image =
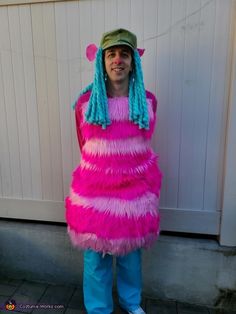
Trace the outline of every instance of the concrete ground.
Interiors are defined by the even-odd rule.
[[[40,312],[46,314],[58,313],[69,314],[85,314],[83,303],[83,296],[81,287],[69,285],[55,285],[44,283],[32,282],[24,280],[19,280],[0,277],[0,313],[38,313]],[[211,308],[172,301],[155,300],[144,296],[142,305],[147,314],[234,314],[235,312]],[[124,314],[126,313],[119,308],[118,304],[116,292],[114,292],[114,314]],[[14,300],[16,304],[15,309],[10,311],[6,309],[5,303],[9,300]]]

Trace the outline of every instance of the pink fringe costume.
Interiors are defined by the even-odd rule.
[[[87,92],[78,99],[75,109],[77,132],[81,153],[81,163],[74,171],[69,195],[66,199],[66,219],[68,226],[68,232],[72,242],[76,246],[83,249],[90,249],[104,254],[123,255],[142,247],[147,248],[155,241],[159,233],[159,210],[158,212],[162,175],[158,165],[158,157],[151,148],[150,141],[155,127],[157,102],[153,94],[146,92],[150,125],[149,130],[139,129],[138,125],[129,120],[129,114],[128,97],[108,98],[108,107],[111,124],[105,130],[99,125],[90,124],[85,121],[85,114],[91,92]]]

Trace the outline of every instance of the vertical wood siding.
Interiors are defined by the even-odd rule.
[[[94,42],[98,45],[103,32],[118,27],[123,27],[135,32],[138,38],[138,46],[146,49],[143,59],[144,72],[146,87],[156,93],[159,101],[158,114],[158,125],[152,142],[155,150],[160,154],[160,166],[164,174],[161,202],[163,212],[170,210],[185,210],[189,212],[219,213],[221,207],[227,104],[229,68],[229,51],[232,44],[229,40],[231,0],[83,0],[4,7],[0,7],[0,138],[1,142],[0,193],[2,200],[10,199],[48,201],[62,202],[68,192],[72,170],[77,164],[80,158],[74,123],[74,114],[70,107],[79,91],[91,81],[93,76],[93,65],[85,59],[85,49],[88,43]],[[215,230],[218,230],[219,216],[215,221]]]

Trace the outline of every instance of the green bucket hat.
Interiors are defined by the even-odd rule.
[[[125,29],[120,28],[109,32],[104,33],[101,40],[100,45],[100,47],[104,50],[113,46],[121,45],[125,45],[130,47],[133,50],[137,48],[137,39],[136,35],[129,31]]]

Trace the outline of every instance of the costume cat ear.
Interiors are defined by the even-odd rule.
[[[86,49],[86,56],[89,61],[94,61],[96,57],[96,55],[98,48],[95,44],[89,44]]]
[[[98,48],[95,44],[89,44],[86,48],[86,56],[87,58],[90,62],[95,60],[96,56],[96,55]],[[145,49],[137,48],[138,54],[139,52],[140,58],[144,53]]]
[[[137,52],[138,51],[140,57],[142,57],[143,53],[144,55],[145,49],[137,48]]]

